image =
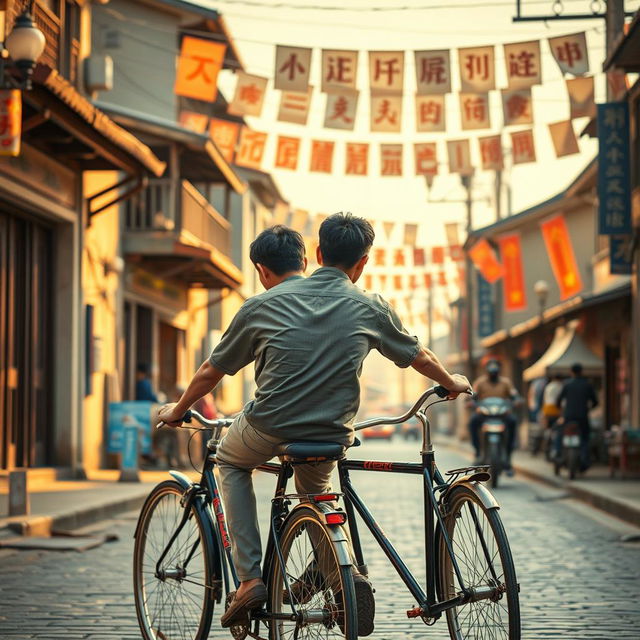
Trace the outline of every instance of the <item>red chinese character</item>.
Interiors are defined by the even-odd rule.
[[[386,253],[384,248],[374,248],[374,266],[385,266],[386,263],[385,258]]]
[[[566,63],[568,67],[573,67],[575,62],[582,60],[582,51],[578,42],[565,41],[565,42],[557,46],[556,49],[557,59],[562,62]]]
[[[535,161],[535,151],[533,137],[531,131],[523,131],[523,132],[512,133],[512,149],[514,160],[516,159],[520,162],[527,161]]]
[[[350,118],[346,115],[349,107],[349,101],[343,96],[339,96],[333,105],[334,112],[329,118],[329,120],[335,120],[340,119],[349,124],[353,122],[353,118]]]
[[[384,99],[379,105],[378,114],[378,117],[373,121],[377,124],[382,122],[387,119],[390,123],[395,125],[397,123],[398,113],[397,111],[391,111],[391,103],[388,99]]]
[[[475,98],[470,97],[464,100],[464,107],[467,120],[482,122],[486,121],[486,103],[484,99],[479,97]]]
[[[493,166],[497,164],[502,164],[502,151],[500,137],[492,137],[490,138],[480,140],[480,148],[483,166]]]
[[[199,75],[203,75],[203,79],[206,84],[212,84],[215,79],[207,74],[206,68],[205,68],[207,64],[214,64],[214,61],[207,57],[197,56],[192,55],[189,59],[195,61],[199,64],[192,73],[186,77],[187,80],[191,80],[195,78]]]
[[[469,80],[473,80],[477,77],[480,80],[488,80],[490,71],[489,58],[488,54],[477,55],[473,54],[468,54],[466,58],[465,68],[467,69]]]
[[[436,148],[435,144],[425,144],[416,149],[416,173],[420,175],[437,174]]]
[[[420,103],[419,115],[420,123],[431,123],[438,126],[442,120],[442,104],[435,101],[424,101]]]
[[[368,161],[368,144],[347,143],[346,148],[346,166],[345,173],[352,175],[367,175]]]
[[[392,176],[402,176],[402,151],[393,149],[382,149],[382,160],[381,175]]]
[[[292,82],[295,78],[296,72],[301,73],[305,73],[305,69],[302,64],[298,61],[296,52],[292,52],[287,60],[281,67],[278,71],[278,73],[288,72],[288,80]]]
[[[346,84],[353,83],[353,76],[348,75],[354,71],[351,67],[352,60],[350,57],[338,56],[328,56],[328,64],[327,75],[324,81],[329,82],[344,83]]]
[[[327,173],[331,173],[332,167],[332,160],[334,144],[333,142],[323,141],[314,141],[312,143],[312,148],[310,170],[311,171]]]
[[[521,118],[531,119],[529,111],[530,103],[529,99],[519,94],[514,94],[506,100],[505,104],[507,112],[507,121],[519,120]]]
[[[421,58],[420,75],[419,83],[436,84],[442,84],[446,83],[446,70],[444,58],[437,56],[439,57],[427,58]]]
[[[533,63],[535,57],[534,54],[525,50],[523,50],[517,54],[510,53],[509,58],[509,77],[533,77],[537,76],[537,71]]]
[[[278,139],[278,145],[275,166],[278,167],[294,170],[297,168],[298,156],[300,141],[298,138],[293,138],[281,136]]]
[[[262,96],[262,92],[254,83],[247,85],[241,86],[239,92],[239,100],[251,104],[258,104]]]
[[[404,250],[400,248],[399,248],[395,250],[394,255],[394,266],[405,266],[405,259]]]
[[[392,86],[394,82],[394,74],[398,74],[402,70],[398,67],[399,63],[398,58],[394,58],[383,60],[379,58],[376,58],[374,68],[374,81],[378,81],[382,75],[386,75],[386,82],[387,86]]]

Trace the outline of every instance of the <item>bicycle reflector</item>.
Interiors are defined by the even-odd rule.
[[[314,502],[322,502],[337,501],[339,497],[337,493],[329,493],[327,494],[321,494],[313,495],[312,498]]]
[[[332,525],[341,525],[346,523],[347,518],[346,513],[342,512],[333,512],[325,514],[325,520],[327,524]]]

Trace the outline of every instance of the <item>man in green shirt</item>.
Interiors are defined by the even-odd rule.
[[[449,374],[434,355],[404,329],[399,317],[379,295],[366,293],[355,285],[366,266],[375,231],[367,220],[338,212],[321,224],[317,258],[322,267],[304,279],[304,246],[300,237],[298,258],[275,265],[266,247],[282,240],[283,254],[295,244],[280,227],[265,231],[252,243],[250,256],[267,291],[245,301],[208,360],[200,368],[177,405],[167,405],[158,416],[167,423],[179,426],[182,416],[200,396],[212,389],[225,374],[232,375],[251,362],[255,362],[256,393],[221,442],[217,454],[234,561],[241,583],[234,600],[221,621],[226,627],[266,600],[266,590],[260,576],[261,549],[251,471],[277,454],[281,444],[299,439],[352,444],[354,436],[352,424],[359,406],[359,379],[364,359],[373,348],[402,368],[410,366],[450,390],[452,398],[471,387],[465,376]],[[303,465],[296,468],[296,487],[299,493],[320,493],[328,491],[333,461],[311,466]],[[358,599],[372,598],[370,584],[353,570]],[[373,632],[373,620],[359,620],[359,636]]]

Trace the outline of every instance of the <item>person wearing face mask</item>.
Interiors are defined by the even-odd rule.
[[[473,385],[476,403],[486,398],[503,398],[509,400],[515,400],[519,397],[511,381],[506,377],[500,375],[501,366],[498,360],[490,359],[486,364],[485,369],[486,373],[478,378]],[[480,430],[484,417],[481,413],[474,412],[469,423],[470,436],[475,452],[476,464],[481,464],[481,457]],[[507,471],[511,470],[510,458],[514,447],[516,424],[516,420],[512,414],[508,414],[504,418],[507,431],[507,437],[506,441],[509,461]]]

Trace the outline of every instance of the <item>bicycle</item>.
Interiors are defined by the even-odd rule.
[[[486,466],[464,467],[446,472],[446,481],[437,468],[426,410],[449,396],[446,388],[434,387],[426,391],[403,416],[375,418],[354,425],[355,431],[380,424],[399,424],[416,415],[423,429],[420,463],[355,460],[346,459],[344,446],[332,443],[298,442],[283,445],[281,463],[267,462],[258,469],[277,475],[262,575],[268,590],[266,608],[251,612],[249,619],[229,629],[236,640],[243,640],[247,635],[259,640],[264,626],[270,640],[286,640],[318,634],[356,640],[357,616],[352,565],[366,577],[367,571],[355,515],[359,514],[418,604],[406,612],[409,618],[419,618],[429,626],[445,615],[452,640],[492,638],[520,639],[519,587],[507,538],[498,513],[499,505],[483,483],[490,478]],[[214,606],[238,584],[214,472],[216,447],[223,429],[231,420],[207,420],[192,410],[184,417],[188,422],[193,418],[213,430],[200,482],[192,482],[181,472],[171,471],[173,479],[159,484],[145,501],[135,532],[134,569],[135,603],[144,640],[169,640],[177,637],[205,640],[209,632]],[[422,475],[424,489],[426,580],[425,590],[415,578],[354,489],[348,473],[360,471]],[[286,494],[286,485],[295,465],[336,459],[341,491],[318,495]],[[427,404],[434,394],[441,399]],[[301,501],[290,509],[292,499]],[[352,549],[344,525],[349,529]],[[336,505],[341,498],[345,509]]]

